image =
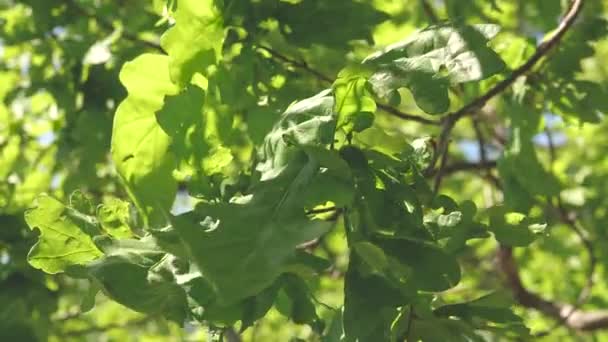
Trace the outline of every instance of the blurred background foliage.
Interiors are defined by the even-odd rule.
[[[87,283],[34,270],[25,258],[37,235],[24,223],[24,212],[43,191],[65,201],[77,189],[99,203],[127,196],[109,156],[113,116],[117,105],[127,95],[117,76],[123,64],[144,52],[160,52],[159,37],[173,22],[175,1],[151,0],[0,0],[0,221],[0,340],[41,341],[208,341],[218,334],[204,326],[188,325],[182,327],[158,317],[144,316],[106,299]],[[468,23],[497,23],[503,28],[491,44],[511,69],[521,64],[543,37],[556,27],[569,1],[527,0],[421,0],[339,0],[227,1],[233,9],[227,41],[245,40],[246,44],[223,53],[230,59],[218,82],[223,98],[215,110],[231,117],[226,140],[235,158],[234,173],[247,168],[254,145],[259,145],[280,114],[292,101],[310,96],[329,86],[339,70],[443,17]],[[599,263],[592,295],[584,308],[608,308],[607,276],[608,196],[607,124],[602,114],[608,107],[608,47],[606,19],[608,1],[588,1],[579,21],[551,58],[533,71],[528,86],[532,88],[535,113],[500,102],[491,105],[478,129],[493,137],[482,146],[486,157],[494,160],[501,154],[515,110],[539,119],[533,139],[541,163],[560,181],[563,204],[576,213],[592,243]],[[523,282],[536,292],[563,302],[574,302],[584,284],[589,261],[578,237],[551,213],[545,213],[550,232],[527,249],[516,250]],[[440,295],[447,302],[472,299],[505,285],[494,261],[495,240],[481,240],[462,252],[460,260],[464,275],[460,285]],[[318,296],[320,316],[329,320],[334,309],[342,305],[343,292],[340,278],[348,264],[342,220],[324,240],[317,253],[333,260],[332,274],[309,282]],[[391,151],[402,151],[406,143],[422,136],[437,137],[439,128],[397,118],[380,110],[372,129],[358,136],[359,142]],[[502,199],[500,192],[488,185],[485,168],[447,174],[441,190],[459,202],[470,199],[483,209]],[[241,337],[246,341],[319,340],[309,327],[294,324],[276,308]],[[455,127],[449,160],[475,164],[482,158],[471,119]],[[608,341],[607,332],[580,333],[558,326],[546,340]],[[492,79],[464,86],[460,94],[450,93],[454,110],[496,82]],[[533,310],[517,308],[533,332],[553,328],[554,321]],[[425,117],[407,90],[402,90],[400,110]],[[190,209],[194,201],[182,190],[175,201],[174,213]],[[210,187],[221,187],[221,180],[207,180]]]

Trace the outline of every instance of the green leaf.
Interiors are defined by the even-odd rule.
[[[175,156],[169,151],[170,138],[163,130],[156,120],[155,112],[161,109],[165,95],[177,94],[177,88],[170,82],[168,70],[168,57],[160,55],[144,54],[125,64],[122,69],[120,75],[121,82],[125,85],[129,93],[128,97],[119,105],[115,115],[112,138],[112,156],[118,172],[130,191],[130,195],[140,210],[151,222],[157,221],[164,222],[164,212],[168,212],[174,200],[177,189],[177,185],[171,173],[176,166]]]
[[[523,104],[514,101],[510,101],[504,104],[506,108],[511,113],[512,125],[511,135],[507,146],[498,162],[498,170],[501,178],[504,182],[505,188],[505,203],[514,209],[523,212],[527,211],[533,203],[533,196],[558,196],[560,189],[560,183],[554,175],[544,169],[537,156],[532,140],[533,136],[537,133],[540,123],[540,114],[530,113]]]
[[[520,338],[529,337],[529,331],[525,326],[522,319],[511,310],[511,306],[514,304],[512,298],[507,294],[503,292],[494,292],[468,302],[456,304],[444,305],[434,310],[435,314],[440,317],[458,317],[469,323],[472,327],[482,330],[488,329],[497,332],[501,332],[507,336]],[[492,322],[492,327],[487,327],[487,322]]]
[[[304,208],[308,205],[324,203],[329,200],[343,201],[344,195],[336,192],[349,190],[340,183],[334,184],[328,182],[329,189],[317,190],[318,184],[327,184],[320,181],[325,173],[332,174],[333,165],[340,159],[334,151],[333,158],[327,159],[324,155],[332,152],[326,151],[316,154],[314,149],[306,148],[307,154],[301,153],[278,178],[258,183],[251,195],[233,199],[231,203],[204,203],[199,205],[194,213],[179,216],[174,219],[174,225],[192,259],[211,283],[221,302],[225,304],[232,303],[257,293],[271,284],[284,270],[297,245],[316,238],[328,230],[332,223],[309,219],[305,214]]]
[[[156,112],[156,118],[159,125],[162,129],[171,139],[171,144],[170,148],[179,159],[183,159],[187,162],[191,163],[193,167],[202,167],[202,157],[208,153],[209,147],[204,134],[204,115],[203,111],[205,103],[205,92],[199,87],[195,85],[189,85],[179,93],[168,95],[164,100],[163,108]]]
[[[371,127],[376,109],[376,104],[368,88],[368,84],[367,79],[348,69],[344,69],[339,75],[333,86],[333,90],[335,102],[335,111],[338,115],[337,124],[337,128],[343,128],[347,133],[354,132],[359,132]]]
[[[64,206],[61,202],[47,195],[42,195],[37,198],[36,206],[26,212],[25,217],[27,223],[31,229],[38,228],[40,232],[39,240],[31,249],[28,255],[28,261],[33,267],[52,274],[64,272],[68,266],[85,264],[101,256],[101,252],[95,245],[90,235],[91,230],[96,229],[92,220],[69,207]]]
[[[114,197],[110,197],[105,199],[103,204],[97,208],[97,218],[103,230],[104,230],[110,235],[117,238],[127,238],[133,236],[130,225],[131,221],[131,207],[129,203]]]
[[[460,266],[454,257],[448,254],[440,248],[431,243],[424,242],[401,238],[399,239],[383,239],[374,241],[377,245],[383,249],[387,255],[398,261],[412,270],[411,277],[408,281],[417,288],[424,291],[444,291],[457,285],[461,278]]]
[[[206,74],[206,67],[212,64],[219,54],[224,40],[224,32],[221,1],[213,0],[179,0],[174,16],[176,24],[167,31],[161,38],[161,45],[168,54],[170,60],[169,64],[171,80],[181,87],[187,85],[195,73]]]
[[[255,296],[245,300],[243,318],[243,327],[240,329],[243,330],[253,325],[256,321],[264,316],[272,307],[275,302],[279,289],[284,282],[284,278],[279,278],[273,285],[267,288]]]
[[[446,112],[449,108],[448,87],[450,83],[455,84],[485,79],[502,71],[506,65],[492,49],[487,46],[488,40],[497,34],[499,26],[487,24],[473,25],[463,25],[441,24],[428,27],[404,41],[390,46],[385,49],[366,58],[363,63],[379,69],[370,77],[369,81],[378,95],[383,98],[388,99],[395,90],[406,86],[412,93],[418,106],[427,113],[434,114]]]
[[[575,27],[569,33],[571,38],[563,41],[557,48],[558,50],[552,58],[548,61],[547,72],[552,74],[553,77],[558,76],[558,79],[571,81],[575,80],[575,74],[582,71],[582,61],[594,55],[597,48],[594,43],[606,37],[608,33],[608,21],[601,16],[590,16],[589,18]]]
[[[95,279],[101,283],[105,294],[119,303],[139,312],[151,314],[162,314],[167,318],[181,323],[185,320],[187,304],[185,293],[176,283],[159,279],[149,279],[148,272],[151,265],[141,265],[133,262],[128,254],[109,256],[91,263],[88,267],[88,271]]]
[[[290,260],[285,268],[285,272],[294,274],[306,279],[313,279],[322,274],[322,272],[330,268],[332,264],[329,260],[301,250],[297,250],[293,258]]]
[[[105,235],[94,237],[94,242],[106,257],[113,256],[118,256],[124,258],[128,258],[132,263],[144,266],[148,266],[157,262],[162,257],[164,253],[162,249],[160,249],[153,237],[149,235],[140,239],[114,239]]]
[[[451,316],[458,316],[473,322],[477,319],[498,323],[522,323],[522,319],[511,311],[510,306],[514,304],[511,298],[504,293],[498,292],[494,292],[489,294],[468,302],[464,303],[445,305],[434,310],[434,313],[440,316],[450,317]]]
[[[357,191],[354,214],[359,222],[356,229],[365,234],[371,234],[375,233],[404,236],[408,236],[413,238],[430,239],[431,237],[423,226],[422,207],[415,190],[403,176],[406,172],[415,179],[417,171],[411,167],[411,163],[373,150],[362,151],[349,145],[340,151],[342,156],[350,164],[357,186]]]
[[[608,113],[608,106],[605,101],[608,91],[604,85],[595,82],[587,81],[576,81],[568,80],[568,82],[559,82],[551,83],[543,87],[543,91],[551,101],[549,107],[554,113],[568,117],[572,117],[576,118],[582,122],[597,123],[601,122],[603,114]]]
[[[345,45],[352,40],[363,40],[372,41],[373,28],[380,23],[389,18],[386,14],[378,10],[370,4],[364,2],[340,0],[330,1],[304,0],[297,2],[290,2],[282,1],[278,3],[275,14],[282,29],[288,40],[304,47],[308,47],[313,44],[322,44],[332,47]],[[270,9],[262,9],[267,11],[271,14]],[[310,25],[316,23],[315,27]]]
[[[283,313],[297,324],[312,324],[320,318],[317,315],[315,307],[310,296],[310,291],[304,281],[300,278],[293,275],[286,275],[283,289],[289,299],[288,309]]]
[[[321,342],[338,342],[342,341],[342,338],[344,334],[343,329],[343,325],[342,310],[337,310],[334,314],[328,327],[325,333],[321,338]]]
[[[387,269],[389,265],[389,261],[383,250],[379,247],[367,241],[362,241],[354,243],[351,247],[355,253],[357,253],[361,260],[365,263],[374,271],[382,273]]]
[[[391,323],[397,315],[397,307],[407,304],[410,300],[401,291],[388,283],[384,278],[374,275],[366,277],[361,275],[358,270],[360,261],[355,255],[351,254],[351,258],[344,282],[345,292],[343,322],[346,341],[368,341],[389,340]]]
[[[171,140],[170,150],[175,154],[179,161],[181,170],[184,174],[192,177],[192,181],[198,184],[210,182],[208,177],[217,174],[223,174],[234,159],[229,148],[223,147],[217,127],[219,120],[216,114],[209,110],[204,111],[206,93],[199,87],[195,85],[189,85],[178,94],[174,96],[166,96],[163,108],[156,113],[158,123]]]
[[[77,211],[86,215],[90,215],[94,214],[94,210],[93,205],[90,198],[79,190],[75,190],[70,196],[69,201],[70,207]]]
[[[482,337],[478,335],[474,329],[464,322],[459,320],[443,318],[428,318],[424,319],[414,319],[410,327],[409,339],[416,341],[443,341],[466,342],[481,342],[485,341]]]
[[[96,297],[99,292],[101,289],[99,285],[95,282],[92,282],[83,297],[80,304],[80,312],[85,313],[90,311],[95,307],[96,301]]]
[[[534,218],[528,217],[523,214],[515,212],[510,212],[503,206],[495,206],[487,210],[486,214],[489,218],[489,229],[493,232],[496,239],[503,244],[510,246],[527,246],[541,236],[545,235],[547,225]]]
[[[440,205],[441,209],[427,213],[424,218],[426,227],[434,233],[435,237],[446,252],[451,253],[456,253],[462,251],[469,239],[481,238],[485,238],[489,236],[487,229],[484,225],[474,220],[477,209],[473,201],[465,201],[458,206],[455,202],[446,196],[439,196],[435,202],[445,202]]]
[[[261,173],[261,180],[271,179],[280,175],[298,152],[301,146],[317,146],[328,145],[332,143],[335,129],[334,102],[333,97],[329,95],[329,89],[310,98],[294,103],[284,112],[272,131],[266,137],[263,148],[260,154],[261,160],[255,169]]]

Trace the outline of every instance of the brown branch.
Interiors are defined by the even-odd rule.
[[[545,331],[535,334],[535,337],[547,336],[558,327],[563,325],[568,328],[583,331],[588,331],[608,328],[608,310],[600,310],[586,311],[578,308],[588,299],[592,292],[594,272],[597,266],[597,260],[592,242],[586,235],[583,228],[579,226],[573,214],[568,212],[558,195],[557,200],[557,207],[551,206],[557,213],[560,220],[572,229],[579,238],[587,251],[589,259],[589,267],[587,272],[586,281],[574,305],[560,303],[542,298],[541,296],[525,288],[520,278],[517,264],[513,256],[512,247],[500,246],[497,253],[497,259],[500,270],[505,274],[507,284],[519,304],[525,307],[537,310],[556,320],[555,326]],[[552,166],[556,158],[556,150],[551,133],[547,131],[551,161]],[[501,184],[496,182],[495,186],[500,190]],[[488,177],[494,177],[488,172]],[[475,165],[470,167],[475,169]]]
[[[437,148],[434,153],[432,159],[424,173],[427,176],[434,174],[438,178],[435,183],[437,184],[440,179],[443,175],[443,168],[446,166],[444,162],[447,158],[448,147],[450,138],[451,132],[455,125],[458,119],[456,118],[446,117],[447,120],[442,120],[442,128],[438,139]],[[440,165],[438,170],[434,170],[436,165],[438,161],[441,161]]]
[[[477,117],[473,117],[472,120],[472,125],[474,130],[478,145],[479,153],[480,160],[482,164],[487,164],[487,156],[485,147],[486,143],[480,125],[479,120]]]
[[[430,119],[415,115],[411,114],[405,113],[395,108],[385,104],[381,103],[377,103],[377,107],[390,114],[399,118],[420,123],[424,124],[433,125],[440,125],[440,122],[437,120]]]
[[[335,81],[328,76],[317,70],[312,68],[304,61],[299,61],[286,56],[270,47],[262,45],[258,45],[259,49],[267,52],[274,58],[292,66],[303,70],[314,76],[318,79],[324,82],[331,84]]]
[[[299,61],[289,57],[277,51],[270,47],[262,45],[258,45],[258,48],[266,52],[275,59],[302,70],[314,76],[318,79],[330,85],[335,81],[330,77],[311,67],[304,61]],[[398,109],[382,103],[377,103],[377,107],[390,114],[399,118],[424,124],[435,125],[440,125],[439,121],[403,112]]]
[[[443,150],[440,154],[441,156],[440,164],[436,174],[433,189],[434,196],[438,194],[443,178],[445,175],[445,168],[447,165],[449,154],[449,138],[450,137],[446,136],[444,145]]]
[[[564,35],[572,25],[582,9],[583,0],[573,0],[571,7],[564,16],[553,36],[548,40],[539,45],[535,53],[521,66],[512,72],[507,78],[500,82],[484,94],[465,105],[457,111],[450,113],[443,117],[442,122],[442,130],[439,137],[437,153],[434,156],[429,166],[425,172],[427,175],[432,173],[438,161],[445,160],[444,154],[448,153],[448,147],[451,133],[457,122],[464,116],[475,112],[482,108],[490,99],[506,90],[511,85],[520,77],[529,72],[536,64],[540,60],[554,47],[559,43]],[[439,170],[435,172],[437,178],[435,184],[440,183],[445,163],[441,162],[439,166]]]
[[[573,24],[580,13],[583,5],[583,0],[573,0],[570,8],[564,16],[553,35],[547,40],[539,45],[534,54],[522,65],[516,69],[506,78],[497,84],[484,94],[468,103],[458,110],[447,115],[444,120],[449,121],[457,120],[463,116],[467,115],[484,106],[490,99],[506,90],[510,86],[520,77],[530,72],[535,65],[549,52],[558,45],[565,34]]]
[[[512,291],[517,302],[521,305],[525,307],[537,310],[559,321],[563,321],[563,325],[569,328],[582,331],[589,331],[608,328],[608,310],[599,310],[589,311],[581,310],[569,304],[564,304],[548,300],[525,288],[520,278],[518,267],[510,247],[500,246],[497,254],[498,264],[500,268],[505,275],[507,284]]]
[[[593,286],[593,279],[597,265],[597,259],[594,252],[594,248],[592,242],[586,235],[584,229],[580,227],[574,215],[568,212],[563,203],[559,194],[557,197],[557,207],[552,207],[558,214],[558,216],[562,222],[566,224],[577,236],[585,248],[589,258],[589,267],[587,273],[586,281],[583,287],[580,291],[575,303],[565,315],[557,322],[555,327],[539,333],[537,336],[545,336],[550,334],[556,327],[564,324],[589,297],[591,295]],[[545,133],[547,136],[551,165],[552,169],[558,154],[554,143],[553,136],[549,129],[545,129]]]

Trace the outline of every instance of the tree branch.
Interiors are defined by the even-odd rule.
[[[504,246],[500,246],[497,254],[499,267],[505,275],[507,284],[513,292],[515,298],[520,305],[537,310],[559,321],[563,321],[563,325],[569,328],[582,331],[589,331],[608,328],[608,310],[599,310],[589,311],[581,310],[571,305],[551,301],[547,300],[525,288],[519,276],[519,271],[512,252],[512,248]]]
[[[328,76],[317,70],[312,68],[304,61],[299,61],[286,56],[270,47],[262,45],[258,45],[259,49],[267,52],[274,58],[292,66],[301,69],[314,76],[318,79],[324,82],[331,84],[335,81]]]
[[[412,121],[424,124],[431,125],[440,125],[440,122],[437,120],[430,119],[415,115],[405,113],[395,108],[382,103],[377,103],[377,107],[388,113],[405,120]]]
[[[434,196],[438,194],[441,183],[445,174],[445,168],[447,165],[449,154],[449,136],[446,135],[444,139],[443,150],[438,154],[441,156],[441,160],[439,162],[439,167],[435,175],[435,179],[433,189]],[[449,135],[449,131],[444,129],[444,132],[448,132],[447,134]]]
[[[512,253],[512,248],[500,245],[497,255],[499,267],[506,277],[507,284],[514,294],[515,299],[524,307],[535,309],[553,318],[557,321],[554,327],[536,334],[536,337],[547,336],[561,325],[576,330],[587,331],[608,328],[608,310],[583,311],[578,308],[588,299],[591,294],[595,270],[597,266],[597,257],[595,256],[593,244],[579,225],[574,216],[566,210],[560,197],[558,195],[556,207],[549,204],[557,213],[560,220],[572,229],[579,238],[587,251],[589,259],[589,267],[587,272],[586,281],[574,305],[559,303],[545,299],[525,288],[520,278],[517,264]],[[556,150],[551,133],[547,130],[550,157],[552,166],[556,158]],[[479,137],[481,132],[477,126],[475,129]],[[484,140],[479,140],[480,147]],[[500,184],[496,183],[497,188],[501,188]],[[465,166],[473,168],[476,166]],[[482,161],[482,165],[487,164]]]
[[[473,113],[483,107],[490,99],[506,90],[510,86],[520,77],[529,72],[536,64],[540,60],[553,48],[559,43],[564,35],[572,25],[582,9],[583,0],[573,0],[571,7],[564,16],[557,29],[551,38],[539,45],[535,53],[521,66],[515,70],[505,79],[497,84],[486,93],[470,102],[455,112],[450,113],[443,117],[442,122],[442,129],[438,141],[438,149],[425,173],[432,174],[437,162],[445,160],[444,154],[447,153],[451,133],[457,122],[466,115]],[[435,172],[437,179],[435,183],[440,183],[445,163],[441,162],[439,166],[439,170]]]
[[[462,117],[484,106],[490,99],[506,90],[510,86],[520,77],[531,71],[538,61],[542,59],[546,54],[559,44],[563,37],[573,24],[580,13],[583,5],[583,0],[573,0],[572,4],[558,26],[554,34],[547,40],[540,44],[537,48],[535,53],[522,65],[516,69],[506,78],[497,84],[484,94],[465,105],[458,110],[447,115],[444,120],[449,121],[457,120]]]
[[[258,48],[266,52],[275,59],[300,69],[314,76],[318,79],[330,85],[335,81],[333,79],[319,71],[311,67],[304,61],[299,61],[286,56],[270,47],[262,45],[258,45]],[[399,118],[424,124],[433,125],[440,125],[439,121],[403,112],[391,106],[381,103],[377,103],[377,107],[390,114]]]
[[[67,0],[68,5],[72,7],[84,16],[95,20],[99,25],[101,27],[108,31],[113,31],[117,29],[113,23],[81,6],[76,0]],[[128,31],[121,29],[121,36],[130,41],[136,43],[141,44],[158,51],[163,52],[163,50],[159,43],[147,40],[140,37],[138,35]]]
[[[478,145],[479,153],[481,164],[487,164],[488,158],[487,160],[487,155],[485,147],[486,144],[485,139],[482,132],[479,121],[477,117],[473,117],[472,120],[472,125],[474,130]]]
[[[589,258],[589,268],[588,268],[586,281],[583,287],[580,291],[577,299],[575,303],[563,317],[557,322],[555,327],[537,334],[537,336],[545,336],[550,334],[556,327],[564,324],[589,297],[591,294],[593,286],[593,279],[597,264],[597,259],[594,252],[593,244],[586,234],[584,229],[580,227],[574,215],[568,212],[563,203],[559,194],[557,197],[557,206],[555,207],[551,205],[558,214],[558,216],[562,222],[566,224],[577,236],[586,250]],[[548,142],[551,165],[551,169],[557,157],[557,153],[552,134],[549,129],[545,129]]]

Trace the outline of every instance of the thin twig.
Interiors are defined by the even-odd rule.
[[[506,90],[511,85],[520,77],[529,72],[536,64],[540,60],[554,47],[559,43],[564,35],[572,25],[582,9],[583,0],[573,0],[571,7],[564,16],[553,36],[548,40],[539,45],[535,53],[522,65],[511,73],[507,78],[500,82],[483,95],[473,100],[456,111],[446,115],[442,120],[442,130],[439,137],[437,153],[434,156],[425,173],[430,174],[437,164],[437,161],[444,160],[443,154],[447,153],[451,133],[457,122],[466,115],[472,114],[484,106],[490,99]],[[436,174],[440,181],[443,174],[443,170],[444,164],[440,162],[439,169]]]
[[[479,121],[477,117],[472,117],[474,118],[471,118],[473,129],[474,129],[478,145],[479,154],[480,160],[482,164],[487,164],[487,155],[485,147],[486,143],[482,132],[481,129]]]
[[[299,61],[289,57],[277,51],[270,47],[263,45],[256,45],[259,49],[267,52],[274,58],[292,66],[303,70],[314,76],[318,79],[327,83],[331,84],[335,81],[333,79],[319,71],[310,67],[305,61]]]
[[[434,195],[438,194],[442,181],[445,174],[444,170],[447,165],[447,161],[449,157],[449,137],[446,137],[445,140],[443,150],[440,154],[442,159],[439,162],[439,167],[435,176],[433,191]]]
[[[381,103],[377,103],[377,107],[388,113],[405,120],[412,121],[424,124],[433,125],[440,125],[440,121],[426,118],[419,116],[403,112],[395,108],[385,104]]]
[[[424,172],[425,175],[435,174],[436,179],[435,183],[441,182],[441,177],[443,177],[443,168],[447,165],[443,162],[448,158],[444,155],[447,155],[451,132],[455,125],[458,119],[456,118],[447,118],[449,119],[442,122],[442,128],[438,139],[437,148],[428,167]],[[436,165],[439,160],[440,162],[439,169],[436,171],[434,171]]]
[[[311,67],[304,61],[298,61],[283,54],[270,47],[263,45],[258,45],[258,48],[266,52],[275,59],[302,70],[314,76],[321,81],[325,82],[329,85],[333,84],[334,79]],[[424,124],[433,125],[440,125],[439,121],[403,112],[398,109],[382,103],[377,103],[377,107],[390,114],[399,118]]]
[[[105,18],[98,15],[81,6],[76,0],[65,0],[68,4],[84,16],[95,20],[99,25],[101,27],[110,32],[117,30],[114,24]],[[148,47],[162,52],[163,50],[159,43],[144,39],[133,33],[125,30],[121,28],[121,36],[130,41],[136,43],[144,45]]]
[[[585,283],[579,294],[575,303],[563,317],[556,322],[555,326],[539,333],[535,336],[547,336],[559,326],[564,324],[589,297],[591,295],[593,286],[593,279],[597,264],[597,259],[594,252],[593,244],[586,235],[583,228],[579,224],[575,218],[568,212],[563,203],[559,194],[556,199],[557,203],[557,207],[553,208],[556,210],[561,221],[567,225],[577,236],[585,248],[587,252],[589,260],[589,265]],[[551,164],[552,169],[558,154],[554,143],[553,136],[549,129],[545,129],[545,133],[547,137]]]
[[[478,145],[480,164],[484,165],[488,164],[488,160],[486,150],[486,140],[481,127],[480,120],[481,122],[479,115],[483,113],[479,110],[478,115],[471,117],[471,122],[474,130]],[[495,202],[492,200],[493,196],[493,189],[484,187],[483,189],[484,199],[485,203],[490,203]],[[492,173],[491,168],[486,168],[483,172],[486,177],[491,177]]]
[[[554,34],[547,40],[538,46],[535,53],[522,65],[516,69],[506,78],[497,84],[481,96],[473,100],[456,111],[447,115],[444,120],[448,121],[457,120],[463,116],[467,115],[484,106],[490,99],[506,90],[510,86],[520,77],[530,72],[535,65],[539,61],[550,51],[559,44],[565,34],[573,24],[580,13],[583,5],[583,0],[573,0],[571,7],[560,22]]]
[[[552,132],[547,128],[545,130],[546,137],[547,135],[547,139],[549,150],[550,162],[550,164],[552,170],[557,157],[557,153],[556,148],[554,141]]]
[[[585,311],[574,308],[570,305],[547,300],[525,288],[519,275],[519,270],[513,256],[512,247],[500,246],[497,255],[499,267],[505,275],[509,287],[513,292],[515,298],[520,305],[537,310],[559,321],[563,321],[563,325],[569,328],[582,331],[589,331],[608,328],[608,310],[601,310]]]

